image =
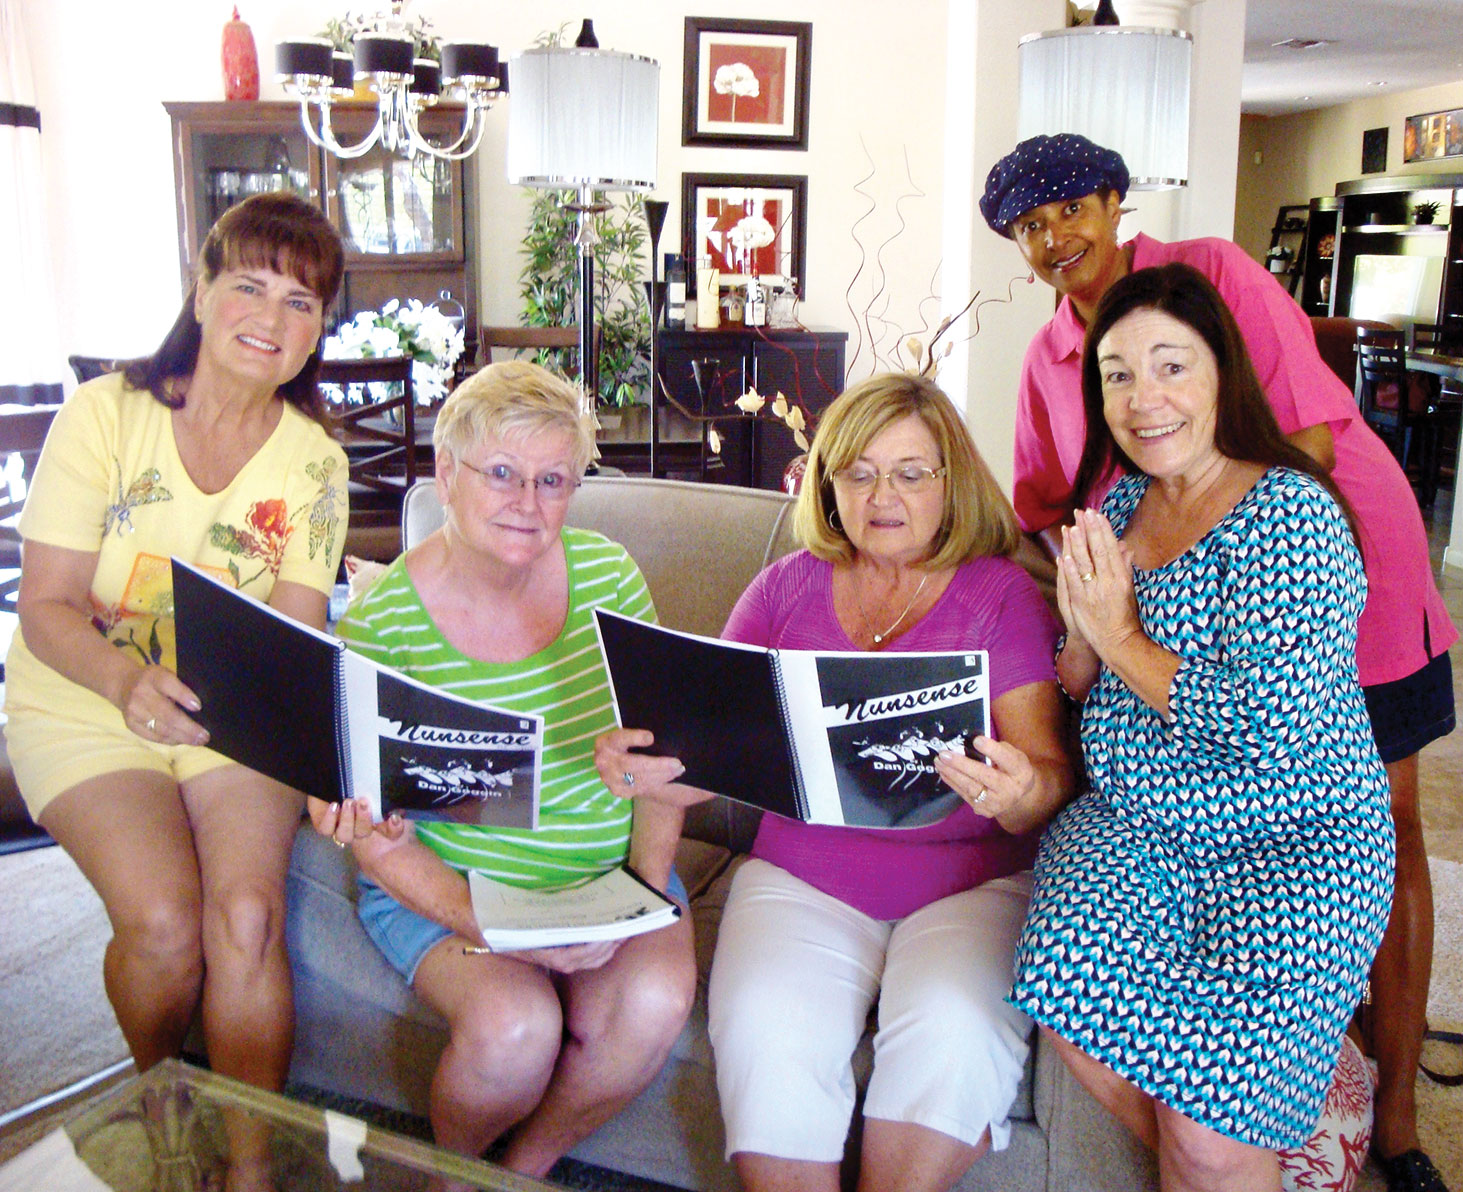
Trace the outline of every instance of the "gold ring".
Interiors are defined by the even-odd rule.
[[[1085,583],[1093,582],[1096,578],[1095,572],[1089,572],[1078,575],[1080,580]]]
[[[332,841],[336,846],[338,848],[344,850],[347,846],[345,842],[332,836]]]
[[[987,788],[982,787],[978,794],[973,796],[971,800],[972,804],[978,804],[984,801],[988,793]]]

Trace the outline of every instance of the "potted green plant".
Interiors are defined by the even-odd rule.
[[[352,53],[353,41],[357,34],[373,29],[375,25],[374,18],[347,10],[342,16],[329,18],[324,27],[316,36],[329,41],[336,52]],[[403,22],[415,41],[415,57],[440,62],[440,37],[432,31],[431,22],[424,17],[416,15]]]
[[[1440,207],[1440,203],[1436,201],[1423,201],[1412,205],[1412,212],[1415,223],[1419,225],[1428,225],[1432,224]]]
[[[641,280],[649,272],[644,258],[647,240],[642,199],[638,196],[616,196],[605,210],[591,216],[594,236],[591,252],[595,263],[594,313],[600,340],[598,404],[603,407],[643,406],[649,382],[650,313]],[[566,205],[574,200],[574,192],[537,191],[522,244],[524,261],[520,274],[520,292],[524,302],[523,323],[528,326],[566,326],[579,322],[578,252],[575,243],[577,215]],[[538,361],[562,373],[571,359],[564,349],[540,352]]]

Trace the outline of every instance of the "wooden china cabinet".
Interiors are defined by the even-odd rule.
[[[406,159],[376,147],[358,159],[340,159],[310,143],[301,126],[299,105],[285,102],[171,102],[164,105],[171,119],[180,259],[184,291],[191,284],[198,252],[208,230],[226,208],[254,193],[287,189],[322,206],[346,244],[346,267],[341,296],[328,321],[331,326],[394,299],[436,302],[444,290],[463,308],[464,360],[475,359],[477,348],[477,206],[473,162],[448,162],[421,155]],[[376,114],[373,106],[347,103],[334,107],[334,127],[343,141],[354,142],[368,130]],[[420,127],[430,140],[454,138],[461,122],[461,105],[444,104],[423,114]],[[444,313],[456,315],[456,306],[442,301]]]

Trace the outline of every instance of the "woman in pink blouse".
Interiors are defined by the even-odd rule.
[[[804,548],[764,569],[737,603],[723,636],[776,649],[939,651],[989,650],[994,736],[972,738],[989,763],[948,751],[937,756],[936,771],[965,801],[944,820],[926,827],[886,830],[817,826],[765,814],[750,859],[736,875],[718,938],[710,991],[710,1028],[729,1155],[750,1192],[794,1187],[835,1192],[856,1094],[850,1059],[874,1004],[879,1008],[874,1067],[864,1105],[860,1186],[865,1192],[949,1189],[981,1153],[1007,1145],[1009,1111],[1024,1065],[1031,1023],[1002,1000],[1011,987],[1013,951],[1027,905],[1030,866],[1040,831],[1073,793],[1073,773],[1063,746],[1064,711],[1051,666],[1056,624],[1030,578],[1007,557],[1020,541],[1015,518],[949,399],[928,379],[895,373],[856,384],[829,407],[816,434],[794,520]],[[596,763],[612,790],[685,803],[706,795],[677,784],[680,762],[634,751],[652,744],[649,732],[625,729],[601,738]]]

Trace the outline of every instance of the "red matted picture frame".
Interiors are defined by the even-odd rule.
[[[808,176],[687,173],[683,174],[682,197],[683,252],[688,263],[707,258],[720,270],[722,285],[743,284],[749,277],[779,275],[797,279],[799,296],[807,296],[805,267]]]
[[[683,145],[807,150],[808,120],[812,23],[699,17],[686,17],[685,22],[683,93]]]

